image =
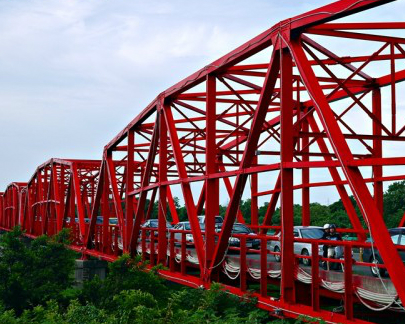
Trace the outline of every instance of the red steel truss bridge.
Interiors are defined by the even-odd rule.
[[[387,323],[401,318],[405,299],[405,267],[401,258],[402,247],[393,243],[383,218],[383,182],[404,180],[405,150],[401,149],[405,140],[404,89],[401,83],[405,78],[404,22],[342,22],[338,20],[392,2],[388,0],[341,0],[281,22],[161,93],[105,147],[101,161],[51,159],[38,167],[28,183],[11,183],[1,195],[0,228],[7,231],[19,223],[29,237],[54,234],[66,227],[72,230],[72,248],[86,256],[112,261],[123,253],[139,254],[153,266],[160,263],[167,267],[159,275],[175,282],[193,287],[209,288],[211,282],[220,281],[232,293],[243,296],[248,290],[259,299],[257,306],[276,315],[295,318],[301,315],[322,319],[328,323],[373,323],[383,317]],[[352,225],[352,229],[339,229],[357,235],[357,240],[339,242],[345,252],[343,259],[335,261],[344,265],[344,272],[325,271],[318,266],[322,256],[319,252],[320,241],[294,237],[293,218],[294,200],[302,205],[302,226],[311,225],[310,202],[314,191],[318,194],[335,190],[339,196]],[[186,208],[191,230],[168,229],[166,221],[175,224],[179,222],[173,194],[174,189]],[[375,264],[371,260],[353,261],[352,253],[360,248],[378,250],[383,263]],[[239,247],[229,246],[235,220],[254,229],[254,235],[233,235],[241,242]],[[220,196],[229,199],[222,231],[215,231],[215,216],[219,214]],[[141,226],[152,214],[155,201],[158,207],[158,228],[146,228]],[[239,207],[242,197],[251,199],[251,219],[244,219]],[[385,268],[390,276],[374,278],[358,269]],[[268,202],[264,219],[259,223],[258,211],[259,200]],[[281,206],[281,224],[277,227],[271,222],[277,206]],[[297,243],[307,243],[313,252],[309,255],[294,249]],[[332,311],[328,305],[334,300],[341,303],[340,312]],[[253,250],[248,244],[252,237],[260,241],[259,249]],[[359,218],[350,195],[354,196],[361,213]],[[197,216],[206,215],[204,231]],[[278,231],[280,235],[268,235],[269,229]],[[281,250],[272,248],[279,241]],[[188,245],[191,236],[194,246]],[[366,239],[370,233],[372,241]]]

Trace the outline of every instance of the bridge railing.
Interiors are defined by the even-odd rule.
[[[337,241],[295,238],[294,244],[305,243],[311,246],[311,253],[307,255],[300,252],[294,254],[294,259],[287,263],[281,263],[278,259],[281,253],[274,250],[274,243],[279,241],[281,237],[261,234],[231,234],[240,241],[236,246],[228,246],[227,255],[218,266],[219,273],[217,279],[229,286],[239,288],[241,292],[253,291],[262,298],[273,298],[275,292],[268,289],[275,289],[268,284],[279,284],[282,276],[282,267],[290,267],[295,273],[296,285],[307,284],[308,304],[315,312],[322,310],[322,297],[331,297],[343,300],[342,309],[346,319],[354,319],[353,305],[355,301],[365,303],[372,307],[381,305],[386,299],[395,294],[395,290],[381,292],[382,286],[389,279],[372,278],[370,273],[364,268],[374,267],[385,270],[385,265],[372,263],[367,260],[363,261],[353,258],[353,250],[357,253],[361,249],[371,249],[374,243],[361,241]],[[187,278],[194,277],[198,281],[202,276],[199,268],[192,241],[188,235],[192,234],[191,230],[181,230],[173,229],[167,230],[164,245],[160,244],[158,236],[158,228],[141,228],[138,250],[144,261],[149,260],[151,267],[160,262],[157,257],[159,246],[166,246],[166,257],[162,263],[170,270],[171,274],[180,278]],[[342,258],[329,258],[322,255],[322,245],[335,246],[340,246],[344,252]],[[327,261],[334,270],[325,270],[322,266]],[[400,251],[405,251],[405,246],[395,246]],[[258,244],[251,246],[251,240],[260,241]],[[302,262],[309,259],[311,262]],[[333,268],[332,265],[340,265]]]

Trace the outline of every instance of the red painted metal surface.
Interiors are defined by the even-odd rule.
[[[2,207],[1,217],[0,222],[0,227],[5,228],[11,228],[20,224],[21,210],[22,212],[21,203],[24,196],[25,198],[26,187],[26,183],[14,182],[7,186],[5,191],[2,195],[1,203]]]
[[[22,209],[21,213],[20,224],[27,234],[35,236],[44,234],[51,235],[55,234],[65,227],[71,228],[73,244],[82,245],[87,226],[86,221],[90,216],[90,211],[94,202],[94,195],[97,184],[100,165],[99,161],[51,159],[38,167],[26,186],[26,193],[22,200]]]
[[[364,243],[367,233],[371,234],[383,260],[396,294],[394,302],[405,301],[405,267],[383,221],[383,182],[405,179],[403,149],[384,151],[389,144],[402,145],[405,128],[398,100],[405,71],[401,68],[405,55],[404,22],[336,23],[332,21],[390,2],[385,0],[342,0],[281,22],[160,94],[104,148],[102,161],[51,160],[40,166],[28,184],[11,184],[0,197],[0,225],[4,230],[20,223],[29,235],[54,234],[66,226],[72,229],[72,248],[86,255],[113,260],[122,253],[140,254],[152,264],[161,263],[170,269],[159,272],[163,277],[193,287],[208,287],[212,281],[223,281],[234,294],[242,295],[253,281],[259,281],[258,306],[289,318],[304,315],[321,318],[330,323],[372,323],[360,319],[352,306],[366,298],[354,272],[351,254],[354,247],[370,247],[370,243]],[[343,288],[335,291],[328,286],[328,274],[318,268],[320,242],[309,241],[313,248],[312,273],[305,275],[299,265],[300,257],[294,249],[293,220],[294,202],[302,205],[301,224],[311,225],[310,203],[313,191],[323,187],[333,187],[341,200],[352,226],[349,232],[357,234],[358,241],[341,243],[345,250]],[[261,241],[259,252],[247,246],[250,236],[240,236],[238,279],[229,281],[222,272],[229,274],[229,240],[235,220],[251,226]],[[179,221],[172,192],[184,202],[191,231],[167,230],[166,221],[175,225]],[[215,216],[219,214],[220,197],[229,197],[224,224],[219,234],[215,229]],[[342,300],[345,312],[338,314],[324,310],[324,296]],[[267,236],[278,203],[281,207],[280,238]],[[242,197],[251,199],[251,215],[245,220],[239,208]],[[268,283],[280,285],[280,298],[268,297]],[[159,218],[158,228],[141,228],[142,222],[151,217]],[[258,207],[264,198],[269,204],[264,218],[259,224]],[[336,52],[331,45],[334,39],[344,40],[348,45]],[[282,242],[280,254],[271,249],[271,243],[278,239]],[[270,255],[280,255],[279,269],[268,259]],[[205,231],[201,230],[197,215],[205,214]],[[354,196],[361,213],[359,217],[349,196]],[[190,234],[194,241],[193,254],[188,248]],[[368,300],[371,306],[378,306],[379,302]],[[389,30],[395,31],[395,37],[386,35]],[[246,252],[254,252],[256,262]],[[154,202],[158,208],[153,215]],[[369,259],[362,266],[370,266]]]

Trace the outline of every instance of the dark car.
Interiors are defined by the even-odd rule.
[[[109,218],[109,225],[118,225],[118,218],[114,217],[110,217],[112,218]],[[103,216],[97,216],[96,220],[96,224],[101,225],[103,224],[104,220]]]
[[[149,219],[141,225],[141,228],[152,228],[157,229],[158,227],[158,219]],[[166,228],[169,229],[173,228],[173,226],[168,222],[166,222]],[[157,237],[158,235],[158,230],[154,231],[154,236]],[[150,231],[146,231],[146,234],[147,238],[150,234]]]
[[[371,248],[365,248],[363,252],[363,258],[364,262],[368,262],[376,264],[382,264],[383,261],[377,248],[375,246],[374,249]],[[394,228],[388,230],[391,237],[393,244],[405,246],[405,227],[400,227],[398,228]],[[382,268],[375,267],[371,266],[370,270],[373,276],[377,277],[379,276],[384,276],[386,273],[386,269]],[[403,262],[405,262],[405,251],[399,251],[400,256]],[[372,242],[372,240],[368,238],[367,242]],[[373,250],[374,250],[374,254],[373,255]]]
[[[234,236],[234,234],[257,235],[250,229],[250,228],[245,225],[241,223],[236,223],[233,225],[231,237],[229,239],[229,246],[238,247],[240,247],[240,240],[239,238]],[[247,238],[246,241],[246,247],[249,248],[258,249],[260,246],[260,240],[252,237],[253,238]]]

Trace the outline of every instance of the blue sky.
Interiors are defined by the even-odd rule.
[[[108,1],[104,0],[22,0],[16,1],[0,0],[0,167],[0,192],[12,181],[27,181],[33,173],[37,165],[52,157],[69,158],[99,159],[106,144],[158,94],[173,84],[248,40],[279,21],[327,3],[329,1],[257,0],[217,1],[153,0],[149,1],[127,0]],[[357,16],[358,21],[404,20],[404,0]]]

